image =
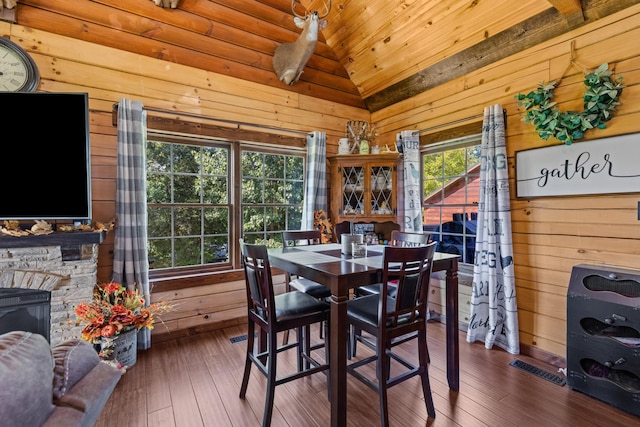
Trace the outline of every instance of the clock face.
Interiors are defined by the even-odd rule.
[[[39,82],[39,75],[37,67],[32,58],[18,45],[1,36],[0,39],[0,91],[9,92],[28,92],[37,90]]]

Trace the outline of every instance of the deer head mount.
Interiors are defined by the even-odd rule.
[[[292,0],[291,6],[294,16],[294,21],[295,25],[303,30],[295,42],[291,43],[284,43],[276,47],[273,58],[273,66],[279,80],[289,85],[295,83],[300,77],[307,62],[313,53],[318,39],[318,33],[326,26],[327,21],[322,19],[327,16],[331,9],[331,0],[326,8],[326,13],[319,15],[318,10],[304,16],[297,14],[294,7],[295,0]]]
[[[180,0],[152,0],[155,4],[157,6],[165,8],[173,8],[173,9],[177,8],[178,4]]]
[[[17,0],[0,0],[0,10],[1,12],[4,8],[11,9],[15,8],[16,4],[17,4]]]

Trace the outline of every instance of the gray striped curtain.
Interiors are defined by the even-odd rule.
[[[307,135],[307,153],[305,177],[305,187],[301,226],[301,230],[310,230],[314,228],[314,210],[323,210],[327,211],[327,187],[326,164],[326,136],[325,132],[315,131]]]
[[[508,168],[503,110],[500,104],[485,108],[482,136],[481,155],[480,190],[478,210],[476,243],[469,325],[467,333],[467,342],[483,341],[486,348],[491,349],[494,344],[513,354],[519,354],[519,331],[515,287]]]
[[[126,286],[130,289],[138,289],[148,305],[150,301],[149,270],[147,248],[146,164],[146,114],[141,103],[122,98],[119,103],[117,132],[118,140],[116,195],[116,213],[117,219],[115,231],[113,269],[112,280]],[[143,327],[138,334],[138,349],[148,349],[151,344],[151,331]]]

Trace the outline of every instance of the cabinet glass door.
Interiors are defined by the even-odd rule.
[[[371,169],[370,185],[371,215],[391,215],[393,212],[393,193],[392,170],[390,166],[373,166]]]
[[[364,199],[365,191],[364,168],[361,166],[346,166],[342,168],[343,201],[342,212],[343,215],[356,214],[364,214]]]

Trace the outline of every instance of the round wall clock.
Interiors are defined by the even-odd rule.
[[[9,92],[32,92],[36,90],[39,84],[40,78],[37,66],[29,54],[23,48],[4,37],[0,37],[0,91]]]

